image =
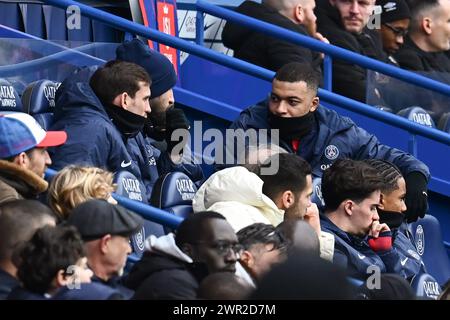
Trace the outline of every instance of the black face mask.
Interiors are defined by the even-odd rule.
[[[279,129],[280,138],[286,141],[290,141],[296,139],[300,139],[307,135],[312,129],[314,125],[315,121],[314,114],[311,112],[303,116],[299,117],[289,117],[291,118],[277,116],[269,112],[268,115],[268,121],[271,129]]]
[[[377,209],[380,219],[380,223],[386,223],[391,229],[395,229],[399,227],[403,223],[405,216],[403,213],[390,211],[386,211],[379,209]]]
[[[126,110],[120,107],[110,104],[109,105],[105,105],[105,109],[108,115],[111,119],[113,123],[125,138],[131,138],[135,136],[143,129],[146,119],[146,118],[133,113]]]

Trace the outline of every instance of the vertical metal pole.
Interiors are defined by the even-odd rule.
[[[416,134],[414,134],[410,133],[410,136],[408,142],[408,150],[410,154],[417,158],[417,141]]]
[[[204,18],[203,11],[199,11],[201,10],[197,8],[196,21],[196,43],[203,46],[204,42]]]
[[[332,57],[328,55],[326,55],[325,54],[323,63],[324,67],[324,89],[328,90],[328,91],[332,92]]]

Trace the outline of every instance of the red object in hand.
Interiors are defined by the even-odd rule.
[[[390,235],[384,235],[380,234],[379,238],[375,238],[369,237],[368,243],[372,250],[376,252],[381,251],[386,251],[391,249],[392,247],[392,236]]]

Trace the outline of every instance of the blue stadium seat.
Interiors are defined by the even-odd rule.
[[[438,129],[439,129],[445,132],[450,133],[450,120],[449,122],[450,116],[450,112],[449,112],[442,114],[439,120],[438,125]]]
[[[49,80],[40,80],[32,83],[27,86],[22,95],[23,111],[33,116],[40,125],[47,131],[53,123],[53,115],[55,107],[55,93],[60,84]]]
[[[22,16],[19,6],[17,3],[5,3],[4,1],[0,1],[0,24],[4,25],[9,27],[20,31],[24,31]]]
[[[15,89],[19,96],[21,97],[27,85],[26,83],[19,79],[8,79],[8,80]]]
[[[42,4],[31,3],[25,4],[27,3],[20,3],[19,5],[21,10],[24,24],[24,29],[26,33],[33,35],[40,38],[44,39],[46,38],[46,34],[44,18],[42,10]]]
[[[416,275],[411,282],[411,286],[413,289],[417,297],[427,299],[432,299],[437,300],[440,295],[442,291],[440,286],[436,279],[429,274],[425,274]]]
[[[145,187],[134,175],[129,172],[125,171],[120,172],[116,173],[114,181],[117,185],[115,193],[119,195],[133,200],[145,202],[146,197],[145,192]],[[152,234],[158,237],[164,234],[164,230],[162,225],[156,223],[151,221],[145,220],[143,229],[136,234],[132,236],[131,242],[133,249],[133,255],[139,258],[142,254],[144,250],[144,242],[147,237]]]
[[[428,273],[436,279],[441,286],[450,279],[450,264],[448,256],[444,246],[439,221],[434,216],[426,214],[425,217],[409,225],[410,230],[413,235],[417,251],[422,258],[425,264]]]
[[[174,215],[185,218],[193,212],[192,205],[192,200],[197,190],[195,183],[186,175],[180,172],[172,172],[160,177],[156,182],[153,188],[151,199],[151,204],[156,207],[174,214]],[[170,228],[165,228],[166,233],[171,232]]]
[[[43,5],[42,7],[44,18],[46,33],[48,40],[60,40],[64,41],[67,40],[66,14],[65,10],[49,5]]]
[[[0,78],[0,111],[5,112],[3,111],[12,112],[23,112],[22,102],[19,95],[12,84],[8,80]]]
[[[404,109],[400,110],[397,114],[408,119],[409,120],[417,123],[431,128],[435,128],[436,126],[431,116],[427,111],[422,108],[418,106],[411,106],[411,107]]]

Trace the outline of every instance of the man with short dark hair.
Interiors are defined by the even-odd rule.
[[[325,215],[321,217],[321,225],[322,229],[335,235],[335,248],[333,262],[347,270],[350,276],[364,279],[374,272],[374,267],[383,273],[400,273],[401,268],[398,253],[392,246],[392,234],[387,224],[379,222],[377,208],[380,204],[380,194],[385,182],[375,168],[361,161],[356,161],[348,159],[339,159],[330,168],[325,171],[322,180],[322,192],[325,202]]]
[[[133,161],[127,150],[128,140],[140,134],[150,109],[149,101],[151,81],[146,71],[141,67],[135,64],[121,61],[110,61],[95,71],[91,68],[84,68],[75,72],[64,80],[57,92],[55,114],[55,122],[51,128],[63,129],[68,133],[68,139],[65,145],[51,150],[51,154],[54,161],[53,167],[58,170],[69,164],[81,164],[105,168],[112,172],[116,172],[124,170],[131,172],[141,181],[143,171],[149,170],[148,160],[146,167],[141,167]],[[149,157],[144,152],[141,157]]]
[[[241,247],[232,228],[221,214],[214,212],[201,212],[201,213],[189,216],[179,225],[175,237],[173,233],[157,238],[152,235],[146,240],[146,250],[141,260],[134,265],[128,276],[126,285],[136,291],[134,298],[139,300],[146,299],[196,299],[200,281],[207,275],[218,272],[229,272],[234,273],[236,269],[235,265],[241,251]]]
[[[11,290],[19,285],[17,277],[17,268],[13,260],[13,253],[16,248],[31,238],[36,230],[46,225],[56,226],[56,219],[52,212],[48,207],[37,201],[33,200],[15,200],[4,203],[0,205],[0,300],[6,299]]]
[[[318,30],[334,45],[371,58],[384,62],[388,62],[387,56],[383,51],[380,37],[377,31],[367,27],[370,18],[375,7],[375,0],[319,0],[315,11],[318,19]],[[333,59],[333,91],[345,96],[362,102],[366,102],[366,69],[351,62],[345,61],[338,59]]]
[[[151,49],[138,38],[122,43],[116,50],[116,56],[118,60],[126,61],[138,64],[147,71],[152,80],[150,87],[151,93],[150,98],[151,112],[147,116],[143,130],[144,140],[141,134],[130,140],[127,147],[132,158],[141,167],[149,167],[151,170],[141,170],[143,180],[149,194],[151,188],[159,176],[175,171],[186,173],[195,183],[200,183],[204,177],[200,165],[193,163],[192,159],[182,158],[184,152],[176,153],[175,146],[179,147],[188,141],[185,139],[181,141],[173,136],[174,131],[182,129],[186,130],[190,129],[190,124],[184,113],[183,109],[175,107],[175,101],[172,88],[176,85],[177,77],[174,67],[167,57],[157,51]],[[148,159],[142,155],[143,151],[151,155],[149,166],[145,163]]]
[[[135,213],[129,211],[119,205],[113,205],[104,200],[95,199],[84,202],[73,209],[67,221],[68,224],[75,226],[78,230],[84,242],[88,264],[94,273],[93,282],[98,282],[118,290],[122,293],[125,298],[131,298],[133,292],[120,284],[127,258],[131,252],[130,237],[141,229],[143,225],[143,219]]]
[[[242,229],[237,232],[238,239],[243,248],[239,261],[244,270],[242,272],[247,274],[242,278],[247,280],[252,287],[256,287],[258,283],[267,272],[271,269],[273,265],[280,263],[286,259],[286,250],[289,244],[286,238],[272,225],[260,223],[256,223]]]
[[[450,47],[450,0],[410,0],[408,1],[412,16],[410,30],[404,45],[395,55],[395,57],[402,68],[417,71],[421,71],[450,72],[450,60],[446,54]]]
[[[419,216],[423,217],[427,209],[427,181],[429,177],[429,171],[426,165],[409,154],[397,149],[381,144],[375,136],[370,134],[358,126],[349,118],[340,116],[334,111],[319,105],[319,99],[317,95],[318,77],[310,67],[300,63],[290,63],[281,68],[276,74],[272,83],[272,89],[269,99],[242,111],[238,119],[233,122],[230,129],[242,129],[246,132],[251,129],[259,132],[261,141],[262,129],[266,129],[267,135],[266,141],[274,140],[273,134],[278,133],[280,146],[292,153],[299,155],[311,165],[313,177],[321,177],[324,170],[339,158],[366,159],[374,158],[387,160],[395,164],[399,167],[406,179],[407,189],[406,201],[408,208],[406,215],[409,221],[415,221]]]
[[[9,201],[19,199],[36,199],[38,195],[46,191],[48,187],[48,183],[44,179],[44,173],[47,167],[52,164],[50,157],[47,151],[47,147],[57,146],[65,143],[67,136],[65,132],[61,131],[44,131],[34,118],[27,114],[23,113],[10,113],[6,114],[0,114],[0,204]]]

